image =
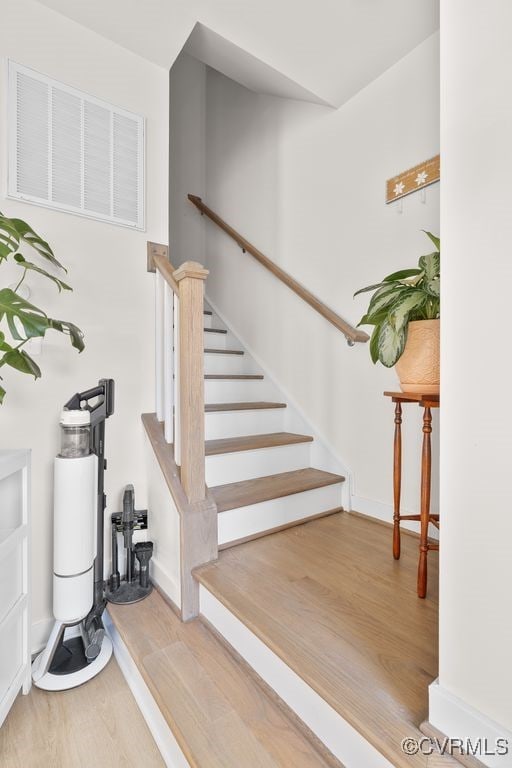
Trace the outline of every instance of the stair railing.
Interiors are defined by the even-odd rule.
[[[208,271],[199,263],[190,261],[186,262],[176,269],[165,256],[153,254],[151,260],[156,272],[155,287],[156,326],[155,373],[155,395],[157,420],[163,422],[165,441],[174,445],[174,461],[180,468],[180,480],[190,505],[205,500],[204,364],[204,286]]]
[[[328,307],[297,281],[273,262],[227,223],[204,203],[200,197],[189,194],[188,199],[202,214],[206,216],[233,239],[239,245],[243,252],[250,253],[253,257],[321,315],[345,335],[348,345],[353,346],[356,342],[365,343],[371,338],[365,332],[355,328]]]

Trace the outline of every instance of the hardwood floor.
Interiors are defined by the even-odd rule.
[[[403,553],[400,562],[393,559],[391,530],[369,520],[340,512],[222,552],[218,561],[196,569],[195,577],[336,710],[396,766],[425,766],[424,756],[408,757],[401,752],[400,742],[405,736],[420,737],[419,726],[426,718],[428,709],[427,688],[437,674],[437,554],[431,553],[429,560],[429,586],[427,600],[419,600],[416,595],[416,577],[418,558],[418,540],[410,536],[402,536]]]
[[[33,686],[28,696],[19,696],[0,731],[0,765],[4,768],[130,768],[162,768],[164,763],[142,716],[116,662],[113,658],[97,677],[80,687],[63,692],[45,692]]]
[[[109,612],[130,653],[191,766],[199,768],[303,768],[327,768],[340,764],[323,751],[317,750],[296,724],[284,714],[273,698],[256,680],[253,675],[199,619],[183,624],[155,590],[149,598],[133,606],[110,605]]]

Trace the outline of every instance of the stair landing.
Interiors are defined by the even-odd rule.
[[[391,548],[391,529],[384,525],[343,511],[221,552],[219,560],[196,569],[194,574],[201,584],[343,718],[395,766],[409,768],[427,765],[425,756],[408,757],[400,749],[404,737],[423,737],[418,728],[428,714],[428,687],[437,675],[437,555],[429,559],[429,594],[425,601],[416,597],[416,573],[418,558],[418,539],[405,533],[402,538],[403,552],[400,562],[393,559]]]

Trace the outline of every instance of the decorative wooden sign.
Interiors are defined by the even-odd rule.
[[[386,184],[386,204],[390,203],[412,193],[428,186],[440,180],[440,155],[437,156],[418,165],[388,180]]]

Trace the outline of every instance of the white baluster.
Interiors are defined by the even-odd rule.
[[[157,418],[160,422],[164,420],[164,397],[163,393],[164,385],[163,340],[164,289],[164,280],[158,270],[156,270],[155,279],[155,408]]]
[[[164,296],[163,327],[164,350],[163,348],[164,398],[164,435],[167,443],[172,443],[174,438],[173,407],[174,407],[173,358],[173,290],[165,283]]]
[[[180,346],[179,317],[179,298],[176,294],[174,297],[174,401],[175,405],[174,428],[175,439],[174,440],[174,458],[177,465],[181,467],[180,415],[181,411],[180,406],[180,364],[179,366],[180,354],[179,350]]]

